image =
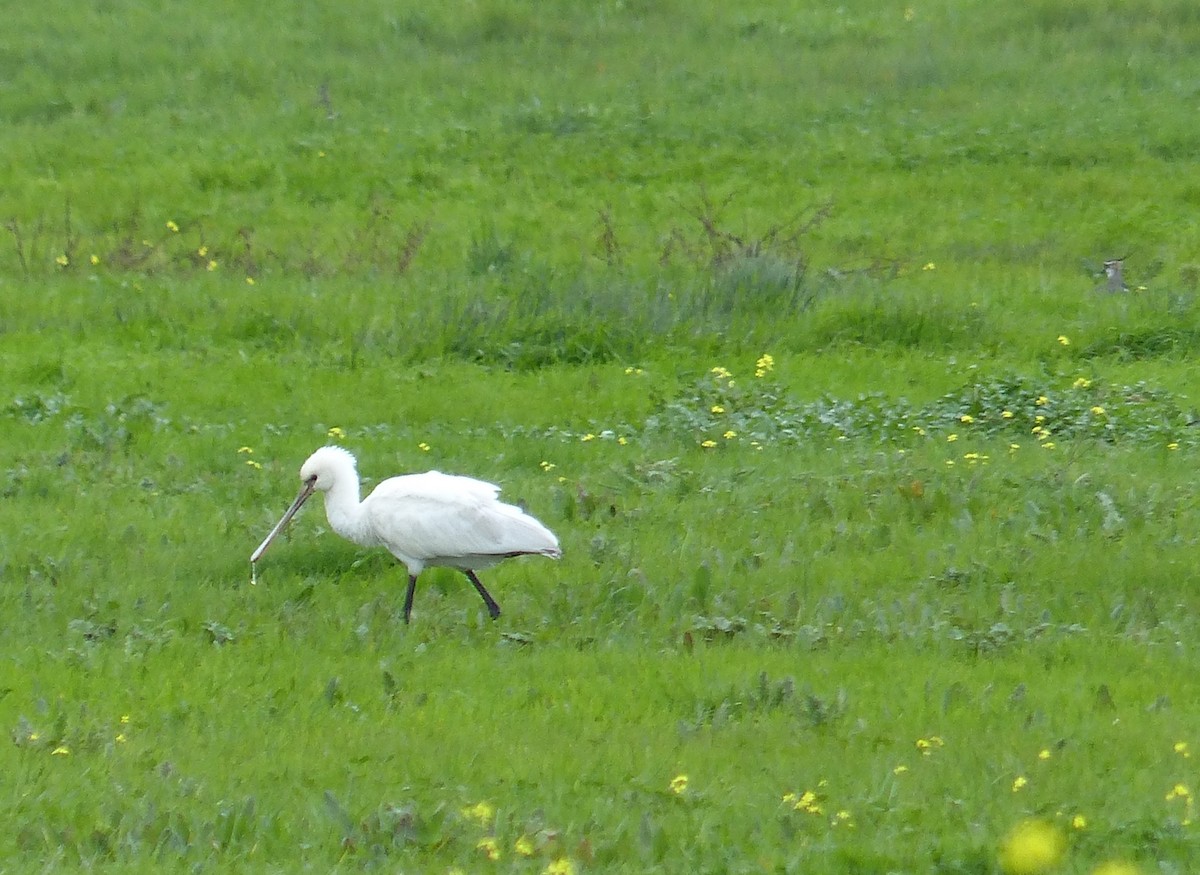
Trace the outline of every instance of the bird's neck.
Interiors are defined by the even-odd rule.
[[[356,478],[349,480],[340,479],[334,482],[333,486],[325,493],[324,500],[327,519],[335,533],[355,543],[365,546],[372,546],[375,542],[367,528],[365,516],[359,497],[359,484]]]

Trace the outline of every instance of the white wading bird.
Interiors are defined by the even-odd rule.
[[[337,534],[363,547],[384,546],[407,567],[409,577],[404,606],[404,620],[409,622],[417,577],[426,566],[452,567],[463,571],[484,601],[492,619],[499,617],[500,608],[474,572],[511,557],[534,554],[557,559],[562,555],[556,535],[518,507],[498,501],[499,486],[466,477],[447,475],[436,471],[390,478],[380,483],[365,500],[359,501],[359,482],[354,455],[338,446],[326,446],[313,453],[299,470],[302,487],[294,502],[251,556],[252,567],[313,492],[323,492],[328,523]]]

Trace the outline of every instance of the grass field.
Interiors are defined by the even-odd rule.
[[[0,871],[405,872],[1185,873],[1200,856],[1195,810],[1200,717],[1197,457],[1200,452],[1200,184],[1197,180],[1200,8],[1181,0],[882,3],[464,2],[417,10],[387,4],[51,2],[9,11],[0,40],[0,653]],[[404,573],[389,556],[338,540],[314,501],[250,576],[248,556],[295,494],[300,463],[325,442],[353,450],[366,481],[429,467],[497,482],[561,537],[562,561],[515,560],[482,575],[505,612],[494,624],[461,574],[425,572],[409,627],[401,616]],[[1102,261],[1124,256],[1128,293],[1100,292]]]

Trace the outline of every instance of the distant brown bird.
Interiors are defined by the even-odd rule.
[[[1106,260],[1103,264],[1106,280],[1104,290],[1108,292],[1124,292],[1128,290],[1123,278],[1123,268],[1124,258]]]

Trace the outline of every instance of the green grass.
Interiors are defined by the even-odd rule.
[[[1125,860],[1138,872],[1185,871],[1200,850],[1195,824],[1198,606],[1193,577],[1200,506],[1194,482],[1200,338],[1194,63],[1200,15],[1183,1],[885,4],[480,3],[407,11],[367,0],[344,6],[228,3],[201,11],[118,1],[12,11],[0,42],[0,406],[0,610],[6,671],[0,673],[0,868],[13,871],[1088,872]],[[304,511],[250,579],[247,557],[293,496],[300,462],[333,439],[355,451],[368,486],[393,473],[434,467],[495,481],[561,536],[562,561],[514,560],[483,576],[505,611],[493,624],[462,575],[433,569],[422,576],[410,627],[401,618],[403,571],[388,557],[336,539],[317,507]],[[1066,838],[1061,860],[1021,867],[1011,830],[1031,818]],[[1126,255],[1127,295],[1097,292],[1100,262]]]

